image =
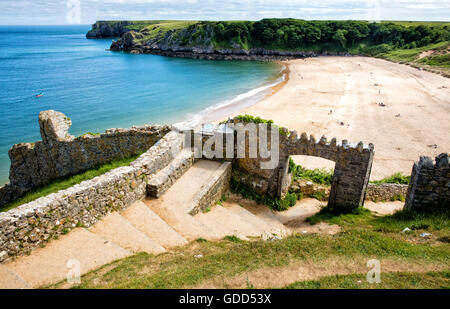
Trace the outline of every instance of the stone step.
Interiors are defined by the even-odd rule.
[[[249,204],[244,204],[242,207],[246,210],[265,222],[275,229],[278,230],[286,230],[286,228],[283,223],[283,221],[279,214],[279,212],[275,212],[273,211],[268,207],[264,205],[258,205],[255,203]]]
[[[249,239],[246,237],[257,237],[261,236],[261,231],[256,228],[250,223],[245,221],[245,219],[226,208],[219,205],[214,205],[209,212],[197,214],[193,217],[206,226],[217,234],[222,238],[229,235],[234,235],[244,240]]]
[[[198,192],[209,182],[219,168],[223,165],[219,162],[204,160],[199,160],[170,187],[162,196],[157,199],[148,198],[144,201],[146,205],[168,224],[173,227],[176,231],[189,241],[199,238],[214,239],[221,238],[217,234],[193,218],[189,213],[193,206],[193,198],[198,196]]]
[[[32,288],[32,286],[22,278],[18,275],[1,264],[0,265],[0,289],[28,289]]]
[[[147,151],[134,161],[130,165],[142,171],[146,175],[152,175],[157,173],[163,169],[173,161],[183,149],[184,135],[176,132],[172,131],[168,133]]]
[[[177,206],[173,204],[171,205],[162,205],[158,204],[157,200],[152,200],[148,199],[144,201],[146,205],[159,216],[169,225],[184,238],[191,241],[201,238],[209,239],[209,240],[222,238],[222,236],[218,234],[213,230],[203,224],[187,213],[175,210],[176,211],[171,210],[177,208]]]
[[[221,165],[220,162],[205,160],[199,160],[184,174],[180,177],[167,192],[158,199],[164,203],[180,203],[186,206],[186,202],[191,200],[196,194],[210,179]],[[185,207],[184,212],[188,212]]]
[[[125,210],[121,215],[127,219],[130,223],[145,234],[150,238],[163,247],[167,249],[178,246],[186,245],[188,241],[178,233],[155,213],[145,204],[141,201],[138,201]]]
[[[174,182],[178,179],[193,165],[194,161],[194,153],[189,150],[184,150],[180,152],[168,166],[164,168],[154,175],[149,177],[147,188],[147,195],[151,197],[158,198],[172,186]]]
[[[58,240],[51,241],[45,247],[34,250],[32,254],[28,256],[22,256],[15,260],[4,265],[10,270],[22,278],[33,287],[39,287],[45,284],[49,284],[58,282],[67,278],[68,272],[75,269],[67,267],[72,262],[79,263],[80,269],[80,273],[84,274],[103,265],[128,256],[132,254],[131,252],[106,239],[95,234],[84,228],[76,228],[66,235],[61,236]]]
[[[108,240],[117,244],[123,248],[136,253],[139,252],[146,252],[152,254],[158,254],[167,251],[160,245],[134,226],[125,218],[118,213],[114,212],[109,214],[89,229],[92,232]]]
[[[261,235],[268,234],[279,234],[284,235],[289,233],[289,230],[282,224],[278,222],[274,222],[273,220],[268,220],[264,217],[259,217],[255,215],[243,207],[234,203],[223,202],[223,207],[237,215],[243,220],[248,223],[252,225],[257,232]]]
[[[232,163],[228,162],[224,162],[214,170],[210,177],[204,183],[201,187],[195,194],[191,200],[190,203],[186,203],[187,207],[187,212],[192,215],[196,214],[207,209],[207,208],[216,204],[216,202],[220,200],[224,193],[228,190],[231,176]]]
[[[299,201],[292,207],[285,211],[275,212],[272,211],[273,216],[280,222],[285,225],[294,221],[299,221],[303,222],[308,218],[319,212],[322,208],[326,206],[326,202],[322,202],[312,198],[304,198]]]

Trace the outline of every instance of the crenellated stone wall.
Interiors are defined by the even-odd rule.
[[[109,129],[103,134],[87,134],[75,138],[68,133],[72,121],[62,113],[50,110],[39,113],[39,123],[42,140],[34,143],[23,143],[14,145],[9,151],[9,156],[11,161],[10,174],[10,183],[0,189],[0,206],[13,201],[31,189],[47,184],[51,181],[58,178],[79,173],[109,162],[113,160],[132,156],[145,151],[157,142],[171,129],[167,126],[149,125],[127,129]]]
[[[332,210],[341,211],[348,211],[363,205],[371,170],[374,153],[374,144],[364,145],[361,141],[357,144],[350,144],[346,139],[339,144],[334,137],[330,142],[324,137],[317,141],[313,135],[309,137],[303,132],[299,138],[296,131],[289,131],[285,128],[280,128],[276,126],[269,126],[266,138],[261,139],[260,129],[257,125],[257,144],[264,142],[268,145],[268,149],[272,149],[271,142],[272,134],[271,130],[280,131],[277,152],[278,159],[277,164],[274,168],[261,168],[261,163],[270,161],[270,159],[264,159],[259,152],[255,158],[249,156],[250,151],[249,146],[255,134],[245,133],[245,141],[241,141],[244,145],[246,155],[242,158],[238,156],[238,137],[234,141],[234,148],[230,152],[235,155],[232,160],[235,168],[241,171],[241,180],[252,187],[257,193],[283,197],[289,187],[291,178],[287,171],[289,156],[298,155],[318,156],[336,162],[331,190],[328,203],[328,207]],[[228,130],[223,125],[207,132],[203,130],[194,132],[191,142],[196,148],[201,144],[202,149],[195,152],[203,151],[203,157],[222,160],[225,156],[227,136],[233,136],[235,131],[224,133]],[[242,122],[236,118],[229,121],[226,125],[234,128]],[[204,151],[211,146],[211,140],[215,140],[213,147],[214,154]]]
[[[363,205],[365,198],[365,194],[370,176],[374,154],[374,145],[370,143],[367,147],[361,141],[357,144],[351,144],[345,139],[339,144],[334,137],[330,142],[323,135],[318,142],[312,134],[308,140],[306,133],[301,134],[299,139],[295,131],[291,131],[281,144],[285,144],[289,155],[302,155],[315,156],[330,160],[335,162],[335,166],[328,204],[329,210],[348,211]]]
[[[448,153],[443,153],[435,158],[435,162],[429,157],[420,157],[419,161],[414,163],[412,171],[410,184],[408,190],[405,207],[408,209],[420,211],[426,211],[438,209],[448,209],[450,206],[450,165]]]

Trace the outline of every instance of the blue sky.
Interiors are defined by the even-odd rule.
[[[201,20],[257,20],[268,17],[287,17],[305,19],[343,19],[398,20],[425,20],[450,21],[450,0],[301,0],[167,0],[24,0],[0,0],[0,24],[6,25],[17,24],[60,24],[75,23],[90,24],[98,20],[131,19],[178,19]]]

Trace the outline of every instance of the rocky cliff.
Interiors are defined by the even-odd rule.
[[[181,30],[170,30],[164,33],[161,32],[153,38],[147,38],[146,33],[132,30],[124,33],[119,40],[113,42],[110,48],[113,51],[123,51],[136,54],[142,54],[144,53],[185,58],[204,59],[235,60],[261,60],[266,61],[283,60],[318,56],[313,52],[272,50],[263,48],[253,48],[247,49],[234,42],[230,42],[230,47],[224,48],[216,46],[213,42],[214,33],[211,31],[206,31],[201,35],[197,35],[194,29],[185,28]]]
[[[207,24],[200,24],[195,22],[187,23],[176,22],[172,23],[142,22],[98,22],[93,25],[93,29],[87,33],[87,38],[101,38],[118,36],[120,33],[120,38],[112,43],[110,50],[115,51],[123,51],[138,54],[145,53],[186,58],[205,59],[238,60],[261,60],[265,61],[282,60],[317,56],[319,53],[308,51],[292,51],[271,49],[251,46],[247,44],[239,43],[232,39],[224,41],[219,40],[214,28]],[[324,52],[319,55],[329,55],[337,53],[330,53]]]
[[[133,25],[134,23],[130,21],[98,21],[92,25],[92,28],[86,35],[87,38],[115,38],[120,37],[129,30],[127,27]]]

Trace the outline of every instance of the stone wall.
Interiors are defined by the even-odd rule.
[[[166,134],[171,129],[167,126],[149,125],[127,129],[109,129],[103,134],[86,134],[76,138],[70,135],[68,131],[71,125],[71,120],[61,113],[50,110],[39,113],[39,123],[42,142],[16,144],[9,151],[11,163],[10,172],[10,183],[0,189],[0,206],[15,200],[31,189],[47,184],[53,180],[62,177],[76,174],[109,162],[113,160],[132,156],[147,150]]]
[[[408,187],[408,185],[398,184],[369,184],[367,188],[366,199],[372,201],[376,202],[385,201],[389,201],[397,199],[401,196],[402,198],[406,198]]]
[[[242,181],[252,187],[257,193],[281,197],[285,190],[290,184],[290,177],[286,169],[289,156],[294,155],[305,155],[321,157],[336,162],[332,185],[328,204],[328,208],[339,211],[348,211],[363,205],[371,170],[374,153],[374,144],[364,145],[361,141],[357,144],[350,144],[346,139],[339,144],[334,137],[330,142],[324,137],[317,141],[313,135],[309,137],[303,132],[299,138],[296,131],[289,131],[285,128],[280,128],[272,125],[267,132],[267,141],[268,149],[271,149],[271,130],[282,132],[279,136],[278,154],[278,164],[275,168],[267,169],[261,169],[261,163],[269,161],[269,159],[263,159],[258,152],[256,159],[249,156],[249,150],[250,140],[254,138],[247,134],[245,141],[245,158],[237,158],[237,140],[234,141],[234,157],[233,161],[234,167],[242,171],[242,175],[248,174],[248,176],[242,177]],[[222,133],[224,129],[223,126],[206,132],[204,130],[195,132],[194,137],[191,142],[195,145],[196,140],[200,139],[203,153],[207,158],[216,157],[218,153],[226,153],[226,134]],[[205,153],[205,145],[209,145],[211,137],[223,142],[219,146],[222,150],[217,150],[214,144],[214,154]],[[227,125],[236,127],[241,121],[237,118],[229,121]],[[258,146],[262,140],[258,128],[257,139]]]
[[[368,183],[365,200],[377,202],[397,200],[401,197],[406,198],[408,187],[408,185],[396,184],[372,184]],[[330,193],[330,186],[318,184],[312,182],[307,180],[302,179],[298,179],[290,185],[289,191],[295,193],[301,193],[305,197],[310,197],[318,193],[323,193],[324,196],[328,197]]]
[[[312,182],[304,179],[296,179],[298,180],[293,181],[291,187],[290,185],[289,191],[293,193],[302,194],[304,198],[305,197],[311,197],[317,194],[318,193],[322,193],[324,196],[329,197],[330,190],[330,186],[318,184]]]
[[[62,234],[66,234],[72,229],[78,226],[89,227],[110,212],[123,209],[135,202],[144,198],[146,194],[146,187],[147,179],[165,167],[182,149],[183,136],[171,131],[129,166],[117,168],[107,173],[69,188],[20,206],[7,212],[0,213],[0,262],[11,257],[27,253]]]
[[[412,210],[425,211],[439,209],[448,209],[450,206],[450,166],[448,153],[443,153],[435,158],[435,162],[429,157],[420,157],[419,161],[414,163],[411,176],[411,181],[408,190],[405,207]]]

